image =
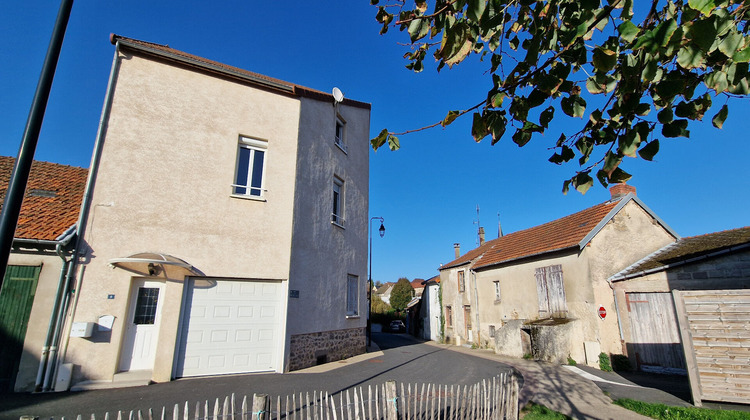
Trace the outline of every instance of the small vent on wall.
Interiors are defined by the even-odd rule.
[[[489,328],[489,336],[493,338],[495,337],[495,327],[494,325],[490,325]]]

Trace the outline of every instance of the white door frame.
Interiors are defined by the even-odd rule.
[[[165,282],[147,278],[133,278],[128,306],[128,313],[124,323],[124,329],[121,347],[120,360],[118,364],[118,371],[145,370],[152,370],[154,365],[161,318],[160,314],[163,306]],[[134,318],[141,288],[158,289],[157,302],[155,311],[152,315],[154,323],[134,324]]]

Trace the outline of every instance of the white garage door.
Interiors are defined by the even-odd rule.
[[[183,315],[181,339],[175,377],[270,371],[275,370],[280,352],[281,282],[191,279],[188,284],[187,298]]]

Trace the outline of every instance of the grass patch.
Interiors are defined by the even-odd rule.
[[[521,410],[519,418],[526,420],[571,420],[571,418],[558,412],[552,410],[542,405],[537,404],[533,402],[530,402]]]
[[[750,413],[730,410],[716,410],[693,407],[674,407],[661,404],[648,403],[627,399],[617,399],[614,403],[635,412],[655,419],[674,420],[731,420],[750,419]]]
[[[603,352],[599,354],[599,360],[600,370],[604,371],[605,372],[611,372],[612,368],[610,360],[609,355]]]

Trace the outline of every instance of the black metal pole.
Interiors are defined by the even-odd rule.
[[[73,0],[62,0],[57,17],[28,118],[19,151],[9,183],[0,218],[0,274],[0,287],[1,289],[8,261],[24,195],[49,96],[67,25],[71,12]]]

